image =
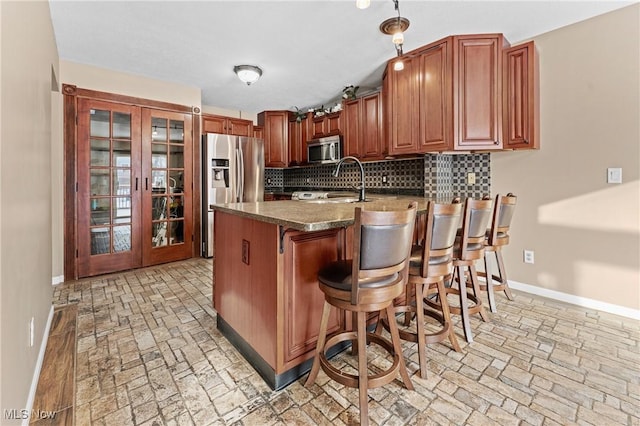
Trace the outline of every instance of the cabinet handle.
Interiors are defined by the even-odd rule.
[[[527,140],[525,137],[524,142],[525,144],[529,144],[528,138]]]
[[[148,178],[149,177],[145,178],[145,190],[149,191],[148,190]]]
[[[136,177],[135,182],[135,191],[138,191],[138,177]]]

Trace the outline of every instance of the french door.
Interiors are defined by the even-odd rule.
[[[77,191],[76,203],[77,221],[77,268],[79,277],[89,276],[188,258],[192,256],[192,193],[191,172],[192,126],[190,114],[176,113],[83,98],[78,100]]]

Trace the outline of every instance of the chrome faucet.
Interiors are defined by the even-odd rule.
[[[333,173],[334,178],[339,176],[340,168],[343,162],[347,160],[352,160],[359,165],[360,172],[360,186],[355,188],[359,190],[359,202],[365,201],[365,176],[364,169],[362,164],[356,157],[350,156],[346,156],[338,161],[336,168]]]

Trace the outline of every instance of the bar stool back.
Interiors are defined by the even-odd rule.
[[[509,192],[506,196],[496,195],[491,225],[486,234],[484,260],[485,272],[478,272],[478,275],[485,278],[485,282],[488,283],[487,277],[490,276],[492,285],[481,284],[480,288],[487,291],[489,305],[491,312],[497,312],[497,306],[494,295],[495,291],[503,291],[509,300],[513,300],[513,296],[509,287],[504,262],[502,255],[502,248],[509,244],[510,237],[509,232],[517,201],[517,197]],[[490,253],[494,253],[498,270],[498,275],[492,275],[490,265]]]
[[[423,233],[420,237],[422,244],[413,247],[410,261],[409,276],[405,293],[405,304],[395,306],[394,312],[405,312],[405,326],[410,326],[410,321],[415,315],[416,325],[415,332],[409,329],[399,329],[400,339],[418,343],[418,351],[421,377],[425,379],[427,374],[426,359],[426,345],[440,342],[449,339],[456,352],[461,350],[456,338],[453,328],[444,283],[444,278],[451,275],[453,268],[453,251],[456,234],[462,215],[462,205],[457,198],[452,204],[437,204],[433,202],[428,203]],[[425,308],[423,299],[432,294],[437,294],[441,303],[441,312],[436,312]],[[427,333],[425,329],[425,315],[435,319],[443,326],[434,333]],[[389,331],[388,317],[379,322],[377,332],[383,326]]]
[[[447,294],[454,294],[459,296],[459,306],[450,306],[450,312],[461,315],[461,320],[466,341],[472,343],[473,337],[470,322],[470,314],[479,313],[484,321],[488,321],[489,319],[479,296],[480,292],[478,277],[474,262],[484,257],[484,245],[486,230],[490,222],[492,210],[492,200],[486,197],[480,201],[469,197],[465,202],[462,226],[458,231],[455,244],[453,265],[454,269],[451,279],[451,286],[445,289]],[[442,309],[442,304],[440,300],[434,301],[428,299],[424,302],[437,309]],[[473,293],[467,293],[467,284],[472,288]],[[458,288],[452,287],[457,280]],[[473,303],[469,307],[469,302]]]
[[[353,259],[335,261],[318,272],[319,288],[326,295],[313,365],[305,386],[313,385],[320,368],[332,379],[346,386],[359,388],[360,421],[364,425],[368,424],[368,389],[388,384],[396,378],[399,372],[405,387],[414,390],[404,362],[397,326],[392,320],[391,341],[366,330],[367,313],[386,310],[386,316],[393,316],[393,299],[402,294],[407,278],[417,206],[414,201],[407,209],[392,211],[366,211],[359,207],[355,209],[355,217],[353,247]],[[333,366],[326,357],[326,351],[338,343],[349,340],[357,343],[358,375],[346,373]],[[338,332],[327,339],[327,327],[331,306],[347,311],[356,313],[356,330]],[[369,375],[366,354],[367,343],[376,343],[393,356],[392,366],[385,371]]]

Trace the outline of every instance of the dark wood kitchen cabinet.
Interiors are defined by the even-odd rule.
[[[264,130],[262,126],[253,126],[253,137],[255,138],[264,139]]]
[[[503,73],[504,149],[539,149],[539,143],[539,97],[537,56],[534,42],[532,41],[524,44],[505,49],[503,61]]]
[[[265,156],[265,166],[270,167],[283,168],[289,165],[288,135],[290,111],[264,111],[258,114],[258,125],[263,127],[264,134]]]
[[[501,79],[502,65],[502,50],[504,46],[504,37],[500,34],[482,35],[454,36],[453,72],[454,94],[453,100],[454,134],[453,146],[454,150],[477,150],[502,149],[502,83]]]
[[[382,104],[380,92],[377,92],[354,100],[344,101],[342,115],[343,119],[343,149],[344,155],[354,156],[363,160],[374,160],[383,158],[384,154],[383,141],[382,112]]]
[[[210,133],[227,134],[241,136],[253,136],[253,122],[250,120],[222,116],[209,114],[202,114],[202,133]]]
[[[502,49],[505,42],[502,34],[482,34],[478,35],[451,36],[415,50],[393,60],[388,63],[383,83],[385,102],[385,122],[390,155],[394,155],[461,150],[494,150],[502,148],[502,83],[501,79]],[[394,71],[394,64],[400,60],[404,62],[404,70]]]
[[[316,139],[322,137],[336,135],[341,133],[342,125],[342,121],[341,112],[336,112],[314,117],[312,119],[311,129],[312,133],[312,139]]]
[[[306,117],[298,121],[293,113],[291,114],[289,119],[288,130],[289,166],[299,166],[307,163],[307,142],[310,138],[309,124],[311,121],[311,113],[308,113]]]

